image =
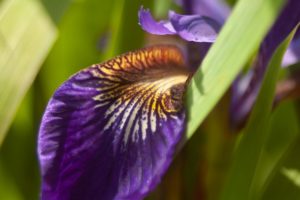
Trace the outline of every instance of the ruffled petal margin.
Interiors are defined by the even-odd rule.
[[[172,35],[177,34],[183,39],[187,41],[200,42],[207,42],[211,43],[214,42],[220,29],[221,25],[212,18],[198,15],[180,15],[172,11],[169,12],[169,21],[160,21],[156,22],[153,18],[149,10],[146,10],[142,7],[139,11],[139,24],[141,25],[142,29],[149,33],[157,35]]]
[[[182,97],[188,74],[184,65],[182,56],[177,48],[170,46],[156,46],[125,54],[103,63],[94,65],[77,73],[64,83],[54,94],[47,107],[41,123],[38,141],[38,153],[41,167],[42,179],[42,199],[90,199],[141,199],[147,194],[158,184],[173,158],[175,149],[185,130],[185,111],[182,105]]]
[[[221,25],[211,18],[203,16],[195,15],[179,15],[172,11],[170,11],[169,16],[171,23],[176,31],[180,37],[188,41],[199,42],[207,42],[211,43],[215,41],[221,26]]]
[[[176,32],[173,27],[170,23],[169,21],[162,21],[156,22],[153,17],[149,10],[142,7],[141,7],[138,13],[139,21],[139,23],[143,30],[149,33],[157,35],[169,35],[176,34]]]

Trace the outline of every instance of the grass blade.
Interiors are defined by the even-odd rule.
[[[5,136],[5,134],[12,120],[17,108],[29,87],[32,83],[43,61],[55,39],[55,28],[43,8],[38,1],[32,0],[25,1],[17,0],[7,0],[1,3],[0,14],[0,73],[0,146]]]
[[[192,79],[188,87],[186,104],[188,111],[188,115],[187,138],[190,138],[200,124],[228,88],[234,79],[245,64],[258,47],[266,33],[274,21],[283,3],[283,0],[240,0],[237,4],[227,22],[220,33],[216,42],[212,47],[205,58],[200,69],[196,73]]]
[[[263,149],[270,136],[269,133],[270,118],[273,102],[275,90],[276,82],[277,81],[282,59],[283,56],[295,32],[294,30],[285,41],[278,47],[269,64],[263,83],[249,120],[239,144],[234,158],[227,185],[226,185],[223,196],[223,200],[240,199],[258,199],[261,195],[260,191],[264,184],[269,174],[269,172],[274,166],[274,162],[266,163],[265,166],[260,166],[263,161]]]

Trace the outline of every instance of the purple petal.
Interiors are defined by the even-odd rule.
[[[217,34],[220,28],[220,24],[219,24],[214,20],[208,17],[204,17],[197,15],[179,15],[172,11],[170,11],[169,16],[171,22],[174,28],[179,35],[184,39],[188,41],[201,42],[214,42],[217,36]]]
[[[76,74],[63,84],[56,92],[50,101],[43,117],[39,133],[38,150],[42,175],[42,199],[52,200],[63,199],[141,199],[158,184],[173,158],[175,149],[185,129],[185,114],[182,104],[182,96],[187,75],[182,56],[176,48],[168,46],[157,46],[126,54],[101,64],[94,65]]]
[[[292,41],[283,58],[282,65],[284,67],[285,67],[298,63],[300,60],[300,37],[298,38],[297,38]]]
[[[224,0],[182,0],[182,4],[187,14],[198,14],[196,15],[206,16],[218,21],[219,23],[223,24],[230,13],[230,7],[226,4]]]
[[[288,35],[300,21],[300,14],[299,10],[300,6],[300,1],[296,0],[289,0],[273,26],[264,40],[260,48],[259,53],[254,64],[253,69],[251,69],[249,73],[253,73],[250,81],[248,86],[242,90],[232,90],[233,100],[231,104],[231,121],[232,125],[236,127],[240,125],[247,117],[256,99],[257,94],[258,94],[263,77],[271,57],[276,49],[280,44]],[[239,79],[233,84],[240,84],[243,82],[243,78]]]
[[[206,55],[208,51],[212,44],[213,43],[203,42],[201,43],[189,42],[186,49],[186,57],[188,57],[188,65],[192,72],[195,72],[199,67]]]
[[[186,14],[192,14],[196,15],[209,17],[215,20],[220,24],[223,24],[225,21],[230,12],[230,8],[224,3],[222,1],[216,0],[181,0],[177,1],[183,8]],[[189,65],[194,71],[200,66],[201,62],[206,54],[211,45],[211,42],[205,43],[196,43],[190,42],[187,46],[188,57]]]
[[[156,22],[153,18],[149,10],[148,9],[146,10],[141,7],[138,14],[139,19],[139,23],[143,30],[147,31],[149,33],[159,35],[163,35],[176,34],[176,33],[170,22],[166,21],[162,21]]]

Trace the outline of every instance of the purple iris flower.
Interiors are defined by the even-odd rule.
[[[253,66],[245,75],[240,75],[233,84],[232,95],[232,99],[230,111],[231,124],[235,127],[240,126],[246,119],[256,99],[263,77],[265,71],[269,61],[274,51],[283,40],[299,22],[300,16],[300,1],[294,0],[289,0],[285,8],[268,34],[261,45],[259,53]],[[223,2],[219,0],[182,0],[180,3],[188,14],[194,14],[192,15],[181,15],[181,17],[190,18],[190,16],[197,16],[197,19],[201,19],[207,17],[219,24],[224,23],[230,12],[229,7]],[[181,36],[182,29],[186,29],[187,33],[189,30],[189,26],[185,25],[181,29],[174,32],[178,34],[182,38],[188,41],[192,41],[197,43],[188,43],[188,55],[193,55],[196,51],[198,55],[190,58],[190,65],[194,65],[193,68],[198,67],[201,61],[199,58],[203,58],[210,46],[204,43],[205,42],[211,43],[215,40],[190,40]],[[283,67],[298,62],[300,57],[300,38],[295,37],[295,40],[293,41],[283,59]],[[155,29],[155,24],[160,24],[161,22],[155,22],[149,12],[142,9],[140,11],[140,23],[143,29],[153,34],[163,35],[152,30]],[[206,38],[205,30],[202,32],[198,32],[197,38]],[[147,20],[143,15],[147,15],[151,16],[151,20]],[[169,15],[169,21],[172,21],[172,16]],[[215,39],[218,33],[216,30],[214,37]],[[207,24],[206,28],[209,29],[210,24]],[[194,32],[190,32],[191,36]],[[200,20],[197,21],[200,25]]]
[[[196,14],[186,15],[182,15],[178,14],[173,11],[169,12],[168,20],[156,21],[153,18],[149,10],[145,10],[142,6],[139,12],[139,23],[143,29],[149,33],[157,35],[178,35],[184,40],[188,41],[187,50],[188,58],[189,56],[188,63],[189,67],[193,72],[197,69],[201,61],[210,47],[210,44],[214,42],[224,20],[220,19],[216,20],[210,16],[214,16],[209,10],[211,9],[206,9],[208,15],[200,15]]]
[[[269,32],[263,41],[260,47],[259,52],[252,67],[246,75],[238,77],[234,83],[232,92],[231,113],[231,123],[233,127],[238,127],[242,125],[250,112],[258,94],[263,77],[269,62],[273,54],[276,49],[280,44],[296,26],[300,21],[300,1],[294,0],[290,0],[286,3],[285,7],[279,16]],[[295,43],[297,40],[293,41],[284,57],[283,62],[283,66],[295,63],[299,61],[299,44]]]
[[[173,11],[169,11],[169,20],[156,22],[153,18],[149,10],[144,10],[142,7],[139,12],[139,23],[144,30],[152,34],[161,35],[172,35],[177,34],[183,39],[188,41],[199,42],[214,42],[218,33],[220,28],[220,24],[212,18],[206,16],[192,15],[182,15],[178,14]]]
[[[180,0],[179,3],[184,9],[187,14],[195,14],[203,16],[207,16],[214,19],[219,22],[219,23],[224,24],[226,20],[230,13],[230,8],[226,3],[224,0]]]
[[[300,6],[299,1],[289,0],[284,10],[274,26],[270,31],[266,37],[261,47],[255,63],[254,64],[245,75],[240,75],[235,81],[232,87],[232,98],[230,112],[230,119],[232,127],[237,127],[242,126],[248,115],[256,99],[263,77],[265,71],[272,54],[280,43],[295,26],[299,21]],[[225,1],[219,0],[182,0],[181,4],[185,9],[187,13],[200,14],[216,19],[220,22],[225,22],[230,12],[230,10]],[[299,62],[300,58],[300,34],[297,34],[285,54],[282,62],[282,66],[285,67]],[[199,43],[198,49],[203,49]]]
[[[183,106],[183,96],[186,82],[191,73],[185,63],[182,53],[175,46],[161,45],[146,48],[125,54],[100,64],[93,65],[75,74],[59,87],[49,102],[41,123],[38,141],[38,153],[41,167],[42,179],[41,198],[46,200],[85,199],[141,199],[156,187],[173,159],[178,144],[184,134],[186,125],[185,110]],[[182,38],[189,41],[213,41],[218,30],[216,22],[207,16],[190,15],[186,16],[170,12],[168,21],[156,22],[148,11],[141,9],[139,13],[140,23],[144,30],[157,34],[177,34]],[[295,14],[291,19],[285,16],[299,6],[299,2],[291,0],[266,38],[257,59],[261,63],[256,69],[263,69],[260,66],[265,66],[277,46],[299,21],[299,15]],[[289,19],[288,23],[282,23],[284,19]]]
[[[130,52],[100,64],[93,65],[77,73],[59,87],[49,102],[41,123],[38,141],[38,151],[42,176],[42,189],[41,198],[46,200],[85,199],[89,200],[98,199],[126,199],[130,200],[141,199],[158,184],[173,158],[176,147],[185,130],[185,111],[182,105],[182,96],[189,73],[185,66],[182,54],[176,47],[163,45],[145,48],[134,52]]]

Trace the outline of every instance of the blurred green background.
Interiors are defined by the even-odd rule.
[[[142,47],[154,39],[144,33],[138,24],[137,12],[141,5],[152,10],[156,18],[164,18],[170,8],[180,12],[180,7],[171,0],[74,0],[1,0],[0,5],[0,143],[0,200],[34,200],[39,198],[39,190],[40,180],[36,149],[37,134],[42,114],[49,99],[57,87],[71,75],[85,67],[102,61],[124,52]],[[226,94],[206,119],[202,126],[177,156],[175,160],[160,186],[150,195],[149,199],[218,199],[223,190],[232,160],[234,151],[242,135],[230,130],[228,123],[228,115],[229,94]],[[260,183],[259,194],[261,199],[300,199],[300,178],[299,101],[289,101],[282,103],[274,109],[268,123],[267,131],[273,134],[264,140],[263,151],[259,168],[256,172],[257,179],[256,183]],[[281,72],[283,77],[290,72],[286,70]]]

